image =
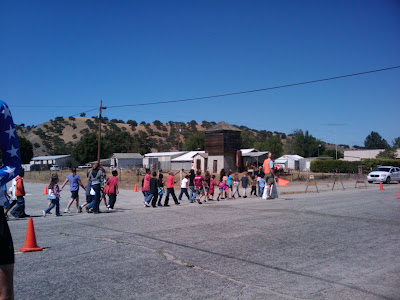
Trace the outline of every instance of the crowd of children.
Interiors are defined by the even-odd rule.
[[[182,170],[176,173],[170,171],[165,181],[163,174],[147,170],[142,182],[143,203],[145,207],[169,206],[169,197],[173,198],[175,204],[179,205],[185,195],[189,202],[201,204],[207,201],[219,200],[241,197],[240,190],[243,194],[243,198],[247,198],[247,188],[251,187],[250,196],[262,197],[267,183],[264,172],[261,167],[260,170],[251,173],[245,172],[240,174],[222,169],[219,175],[219,183],[217,183],[215,175],[206,170],[203,177],[201,170],[190,170],[188,174]],[[63,213],[70,213],[70,208],[74,202],[79,214],[84,207],[88,213],[99,213],[100,201],[104,201],[107,210],[114,210],[118,192],[118,172],[114,170],[111,177],[107,178],[105,170],[98,164],[94,164],[92,168],[87,174],[88,180],[85,187],[82,182],[74,167],[71,173],[65,180],[60,188],[58,184],[59,178],[57,173],[53,174],[48,189],[48,207],[43,210],[43,218],[55,207],[57,216],[61,216],[60,209],[60,193],[69,181],[71,197]],[[16,218],[24,218],[30,216],[25,213],[25,193],[23,181],[24,171],[12,181],[9,196],[6,186],[3,186],[4,193],[9,200],[4,204],[4,212],[6,216],[13,206],[17,206],[10,213]],[[181,174],[180,189],[179,197],[175,195],[174,187],[176,183],[175,176],[179,173]],[[81,186],[86,193],[86,201],[79,206],[79,190]],[[164,203],[161,202],[165,193]],[[218,194],[215,200],[213,194]],[[105,196],[108,195],[108,204]]]
[[[147,169],[145,176],[142,181],[142,191],[144,198],[143,204],[146,207],[169,206],[169,197],[172,197],[176,205],[179,205],[185,195],[190,204],[196,202],[200,204],[207,201],[214,201],[214,196],[216,189],[218,194],[215,200],[219,201],[225,199],[240,197],[240,188],[243,193],[243,198],[247,198],[247,189],[251,186],[250,196],[255,196],[262,197],[267,184],[264,178],[265,174],[261,167],[259,170],[251,173],[246,172],[242,173],[240,178],[238,173],[232,173],[231,169],[227,174],[223,168],[220,173],[219,182],[218,184],[215,179],[217,177],[206,170],[203,177],[201,170],[191,170],[187,174],[183,169],[177,173],[169,172],[166,181],[167,192],[163,205],[162,200],[164,192],[164,183],[163,176],[160,172],[157,179],[157,173]],[[174,187],[176,182],[175,177],[179,173],[181,174],[180,191],[178,198],[175,194]]]

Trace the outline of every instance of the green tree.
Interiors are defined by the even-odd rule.
[[[372,131],[371,131],[370,135],[367,136],[364,142],[364,145],[366,149],[385,149],[389,147],[389,145],[385,139],[383,139],[379,133]]]
[[[396,159],[397,153],[397,147],[391,147],[389,146],[383,151],[379,153],[376,157],[376,158],[389,159]]]
[[[18,141],[20,149],[21,159],[23,164],[29,164],[33,156],[33,146],[31,142],[29,140],[22,136],[18,136]]]
[[[85,163],[97,160],[98,146],[98,139],[97,134],[93,133],[89,133],[82,136],[80,140],[71,151],[74,158],[81,163]],[[104,138],[102,138],[100,151],[101,155],[101,158],[106,158],[110,156],[110,153],[105,149],[104,145]]]
[[[321,152],[321,156],[332,157],[332,158],[336,158],[336,150],[334,149],[326,149],[322,154]],[[338,159],[342,158],[344,157],[343,152],[342,154],[339,150],[337,153],[338,155]]]
[[[272,136],[265,141],[263,142],[255,142],[253,147],[260,151],[268,151],[273,153],[275,157],[280,157],[283,153],[283,144],[279,136]]]
[[[204,150],[205,140],[205,134],[203,133],[197,133],[190,135],[185,141],[183,145],[183,149],[187,151]]]
[[[400,137],[398,137],[394,139],[393,143],[393,147],[398,148],[400,148]]]
[[[325,149],[318,146],[320,145],[325,145],[322,141],[317,139],[311,135],[310,135],[308,131],[303,132],[302,130],[295,130],[288,139],[286,143],[286,150],[285,148],[287,154],[296,154],[305,157],[312,157],[318,155],[318,148],[321,154]]]

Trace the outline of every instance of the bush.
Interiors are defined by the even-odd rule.
[[[400,167],[400,161],[396,160],[382,159],[367,159],[363,161],[352,161],[352,162],[340,160],[320,160],[316,159],[311,162],[310,168],[312,172],[316,172],[333,173],[337,172],[340,173],[358,173],[358,166],[363,166],[364,172],[368,173],[373,170],[378,166],[383,165],[391,166]]]

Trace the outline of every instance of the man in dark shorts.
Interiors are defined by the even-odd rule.
[[[13,120],[7,104],[0,100],[0,146],[3,157],[3,166],[0,170],[0,186],[6,184],[22,171],[21,160],[18,142],[15,128]],[[4,213],[4,203],[6,200],[4,193],[0,193],[0,299],[13,299],[13,284],[14,262],[14,251],[12,238]]]

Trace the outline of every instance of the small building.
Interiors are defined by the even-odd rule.
[[[122,169],[131,168],[142,168],[143,166],[143,156],[139,153],[114,153],[111,158],[111,168],[124,168]]]
[[[57,165],[61,168],[65,168],[76,167],[78,166],[78,162],[70,155],[54,155],[52,156],[41,156],[32,158],[30,162],[31,168],[29,169],[34,170],[42,170],[49,169],[51,165]]]
[[[225,122],[222,121],[217,124],[211,127],[205,131],[205,151],[208,155],[208,160],[207,164],[209,169],[216,173],[222,169],[229,170],[229,169],[236,170],[236,160],[237,152],[241,147],[241,131],[240,129]]]
[[[300,170],[303,168],[305,168],[305,160],[302,156],[296,155],[283,155],[274,161],[275,166],[276,165],[280,165],[282,167],[294,170]]]
[[[197,154],[193,156],[193,163],[192,168],[195,169],[199,169],[203,172],[207,169],[208,163],[208,154],[203,152],[204,153],[197,153]],[[212,173],[218,173],[216,172],[218,171],[214,171],[214,167],[213,165]],[[216,166],[215,169],[216,170]]]
[[[179,170],[183,169],[185,170],[189,170],[193,168],[193,166],[196,166],[194,158],[197,154],[205,154],[205,151],[191,151],[172,159],[171,162],[171,169],[174,170]],[[200,167],[199,169],[205,170]]]
[[[259,166],[262,166],[264,162],[264,160],[268,158],[268,151],[263,152],[259,151],[255,150],[257,151],[244,153],[243,152],[242,150],[242,156],[243,168],[246,170],[250,169],[250,168],[253,164],[258,170]]]
[[[171,170],[171,165],[172,159],[173,159],[187,153],[187,151],[182,151],[178,152],[166,152],[148,153],[144,155],[143,162],[143,167],[148,168],[155,170],[155,169],[162,170]]]
[[[344,152],[344,156],[343,160],[348,161],[361,161],[367,159],[375,159],[378,154],[386,150],[384,149],[368,149],[366,150],[345,150]],[[397,149],[397,153],[396,158],[400,160],[400,149]]]

